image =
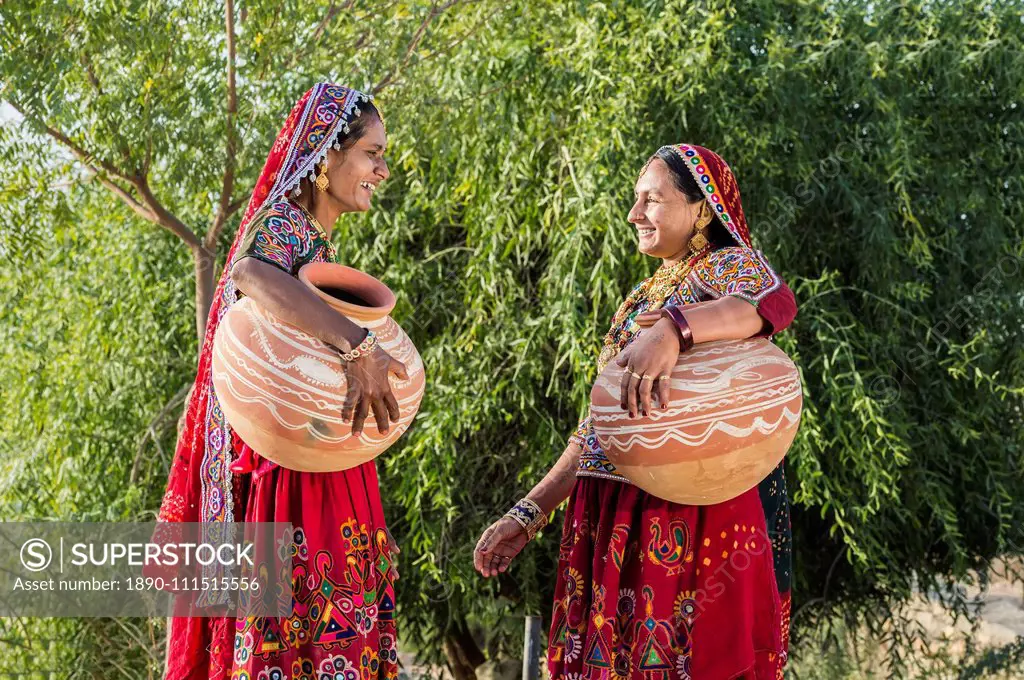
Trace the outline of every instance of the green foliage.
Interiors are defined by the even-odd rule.
[[[481,2],[449,7],[406,53],[428,9],[425,3],[357,4],[320,25],[305,2],[246,4],[238,25],[240,188],[250,188],[286,112],[312,80],[326,76],[358,87],[385,82],[378,99],[389,129],[391,174],[369,214],[343,218],[336,228],[340,259],[384,279],[400,296],[394,317],[411,333],[427,364],[428,390],[414,428],[379,461],[389,520],[403,547],[399,602],[403,638],[426,656],[441,654],[441,638],[468,621],[492,654],[516,651],[522,613],[549,615],[557,533],[550,530],[526,551],[508,577],[486,583],[471,570],[471,549],[481,531],[545,474],[586,405],[601,336],[625,291],[655,266],[638,254],[626,217],[636,171],[660,144],[691,140],[721,152],[736,172],[754,239],[795,290],[801,313],[779,340],[804,371],[805,409],[800,434],[788,458],[796,538],[795,631],[813,630],[837,615],[855,617],[879,632],[915,588],[966,577],[996,555],[1021,553],[1024,487],[1020,403],[1024,372],[1021,338],[1023,26],[1020,2],[964,7],[947,3],[707,2]],[[147,438],[133,485],[127,481],[147,426],[190,378],[194,365],[191,264],[182,245],[138,218],[55,149],[39,154],[38,124],[4,128],[0,161],[11,181],[2,198],[5,256],[20,264],[1,272],[0,371],[5,397],[0,407],[5,484],[0,517],[129,518],[153,511],[166,477],[166,460]],[[188,3],[63,7],[22,2],[2,7],[4,95],[111,163],[148,164],[156,194],[190,227],[210,221],[225,160],[223,11]],[[166,454],[173,441],[173,418],[158,423],[155,440]]]
[[[915,632],[914,644],[891,649],[889,635],[872,635],[855,621],[829,620],[804,636],[801,645],[803,654],[787,668],[787,676],[795,680],[872,680],[893,677],[893,662],[913,667],[913,677],[941,680],[1017,680],[1024,663],[1024,639],[1019,636],[1011,641],[981,649],[972,645],[976,631],[969,633],[950,633],[946,625],[950,620],[939,616],[938,622],[930,617],[931,610],[919,599],[897,614],[894,624]]]
[[[1014,641],[1010,643],[981,655],[981,658],[963,669],[960,675],[961,680],[990,677],[1003,671],[1017,669],[1024,666],[1024,637],[1018,636]]]
[[[4,397],[0,402],[0,516],[5,520],[152,521],[162,493],[161,481],[170,462],[181,399],[167,412],[163,407],[190,378],[195,364],[196,342],[192,319],[191,264],[186,252],[174,245],[172,238],[111,207],[109,197],[71,178],[58,189],[48,177],[33,201],[6,200],[0,208],[4,225],[45,225],[38,243],[17,239],[0,278],[3,302],[0,306],[0,379]],[[36,670],[38,678],[140,678],[161,669],[162,621],[73,619],[0,620],[0,674]]]

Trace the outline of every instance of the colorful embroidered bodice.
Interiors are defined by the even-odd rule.
[[[758,307],[766,297],[785,286],[759,251],[742,247],[726,247],[711,252],[696,263],[690,271],[668,296],[662,306],[691,304],[732,295],[745,300]],[[629,483],[627,479],[618,473],[601,448],[588,415],[579,424],[569,441],[578,443],[582,449],[577,470],[577,476],[593,476]],[[628,314],[626,346],[639,337],[641,330],[634,320],[636,316],[657,304],[646,299],[639,302]],[[642,281],[631,293],[642,286]]]
[[[234,262],[246,257],[252,257],[276,266],[294,276],[302,266],[311,262],[333,262],[337,259],[334,247],[311,222],[301,208],[285,198],[267,207],[254,217],[248,229]]]

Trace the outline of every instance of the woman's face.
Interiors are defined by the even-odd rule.
[[[371,206],[371,199],[379,184],[389,177],[390,173],[384,157],[387,139],[384,127],[379,118],[373,116],[364,129],[364,134],[349,149],[329,151],[327,176],[330,183],[325,193],[337,205],[341,206],[341,212],[360,212],[368,210]]]
[[[628,221],[636,227],[639,237],[638,250],[647,255],[664,259],[676,259],[686,253],[700,203],[690,204],[683,193],[676,188],[669,168],[661,159],[655,158],[648,166],[635,185],[635,201],[628,215]]]

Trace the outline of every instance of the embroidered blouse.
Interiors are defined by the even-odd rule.
[[[311,222],[302,209],[290,201],[283,199],[265,208],[252,219],[232,265],[245,257],[252,257],[275,266],[294,276],[302,266],[311,262],[333,262],[337,259],[334,247]]]
[[[746,247],[726,247],[711,252],[697,263],[666,300],[665,306],[678,306],[716,299],[726,296],[734,296],[753,304],[766,324],[759,337],[770,337],[786,328],[794,318],[796,306],[792,292],[770,266],[761,252]],[[616,471],[601,448],[588,414],[581,422],[568,440],[578,444],[582,449],[576,475],[605,478],[626,483],[631,483]],[[646,302],[639,305],[630,313],[630,323],[635,324],[634,318],[649,307]]]

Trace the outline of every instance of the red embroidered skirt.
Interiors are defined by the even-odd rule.
[[[579,477],[569,502],[562,538],[548,655],[549,676],[554,680],[585,678],[649,678],[688,680],[781,679],[786,652],[782,638],[783,609],[776,586],[771,549],[757,488],[728,502],[704,507],[679,505],[652,496],[632,485],[593,477]]]
[[[285,469],[262,459],[236,437],[234,450],[240,453],[233,467],[237,474],[249,474],[248,484],[241,484],[247,522],[291,522],[295,530],[292,561],[293,605],[291,617],[250,617],[243,619],[173,618],[166,680],[314,680],[323,677],[363,680],[398,677],[398,664],[391,560],[375,465],[372,461],[353,469],[331,473],[306,473]]]

